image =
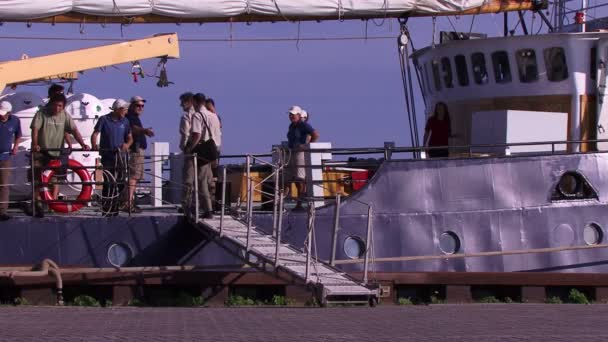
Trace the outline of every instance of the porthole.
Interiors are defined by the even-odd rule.
[[[441,251],[445,254],[455,254],[459,252],[461,245],[460,240],[457,234],[451,231],[446,232],[442,233],[439,239],[439,247]]]
[[[583,174],[578,171],[566,171],[558,179],[553,188],[551,198],[554,201],[574,200],[593,199],[598,200],[597,193]]]
[[[583,236],[584,240],[587,245],[596,245],[602,243],[603,239],[603,232],[602,227],[595,223],[590,223],[585,226],[585,227],[583,231]]]
[[[558,189],[561,194],[566,197],[570,197],[575,196],[581,192],[582,183],[582,179],[575,173],[571,172],[566,172],[568,173],[563,174],[559,181],[558,185]]]
[[[350,236],[345,239],[344,244],[344,251],[347,256],[352,259],[356,259],[362,257],[365,251],[365,243],[358,237],[354,236]]]
[[[112,265],[116,267],[122,267],[126,265],[133,257],[133,253],[131,247],[126,243],[114,243],[108,247],[107,254],[108,262]]]

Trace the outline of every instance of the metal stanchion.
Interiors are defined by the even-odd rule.
[[[246,165],[247,187],[247,228],[246,247],[246,251],[249,252],[250,246],[250,233],[252,225],[252,219],[253,193],[253,189],[251,177],[251,169],[250,171],[251,163],[251,156],[247,154],[246,159]]]
[[[274,189],[273,210],[273,223],[272,236],[275,237],[277,236],[277,217],[278,213],[279,197],[279,168],[275,166],[274,175]]]
[[[281,241],[282,222],[283,216],[284,194],[282,190],[279,193],[278,213],[277,225],[276,238],[276,242],[275,263],[275,267],[278,266],[279,262],[279,256]]]
[[[35,215],[36,205],[35,207],[36,189],[35,182],[36,184],[35,177],[35,166],[34,162],[35,158],[34,157],[34,153],[35,153],[33,149],[31,149],[31,176],[32,196],[31,208],[32,210],[32,215]]]
[[[366,284],[368,283],[368,279],[369,257],[369,253],[371,249],[370,247],[371,237],[372,222],[373,214],[371,204],[368,208],[368,214],[367,231],[365,245],[366,245],[364,261],[364,276],[363,283]]]
[[[197,155],[195,152],[193,155],[194,179],[194,186],[195,206],[195,211],[194,209],[195,217],[195,222],[198,222],[199,216],[199,206],[198,185],[198,170]]]
[[[223,234],[223,226],[225,213],[226,191],[226,186],[227,174],[226,165],[222,166],[222,185],[221,204],[220,221],[220,225],[219,232],[221,238]]]
[[[338,194],[336,194],[336,198],[334,214],[334,223],[332,236],[331,247],[330,265],[335,267],[337,236],[339,228],[340,208],[341,200],[341,196],[338,192]]]
[[[306,252],[306,261],[305,278],[305,282],[308,283],[309,281],[310,275],[311,257],[313,233],[314,221],[314,203],[309,201],[308,222],[308,230]]]

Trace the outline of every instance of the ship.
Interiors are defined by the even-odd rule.
[[[608,137],[608,107],[605,103],[608,33],[603,19],[586,20],[587,4],[572,12],[573,0],[561,0],[551,4],[555,16],[552,21],[543,11],[550,4],[537,0],[457,1],[312,1],[246,1],[238,6],[230,2],[134,1],[115,2],[23,1],[22,8],[0,4],[0,20],[51,23],[179,23],[329,20],[396,18],[402,30],[398,42],[403,59],[402,72],[410,117],[412,146],[397,147],[390,143],[378,148],[335,149],[328,143],[310,143],[306,150],[307,212],[291,211],[282,185],[287,155],[280,145],[261,155],[224,156],[216,192],[217,214],[213,220],[202,220],[199,215],[185,216],[175,210],[179,192],[167,185],[180,184],[180,165],[187,156],[170,154],[167,144],[156,144],[149,159],[153,169],[148,206],[144,213],[103,219],[92,204],[76,213],[46,216],[42,221],[20,216],[2,230],[0,265],[35,264],[46,258],[65,266],[91,270],[128,270],[155,268],[234,270],[247,265],[258,272],[281,276],[315,288],[320,302],[363,301],[376,302],[382,291],[369,279],[372,272],[535,272],[604,273],[607,269],[605,230],[608,226],[605,169],[608,159],[604,152]],[[416,51],[409,43],[408,18],[417,16],[462,15],[514,11],[532,11],[541,17],[549,32],[531,35],[521,19],[522,35],[511,34],[505,15],[505,37],[490,37],[457,32],[442,33],[440,42]],[[429,148],[420,143],[413,108],[412,79],[419,82],[428,117],[440,101],[450,109],[452,133],[445,158],[429,158]],[[95,67],[83,65],[45,72],[26,79],[6,80],[3,84],[15,84]],[[334,156],[348,153],[382,154],[382,158],[371,160],[333,161]],[[163,178],[162,164],[170,162],[170,179]],[[78,159],[95,173],[95,162]],[[245,165],[229,164],[236,157],[245,159]],[[94,102],[76,95],[75,103]],[[149,57],[167,56],[161,51],[154,51]],[[145,58],[132,56],[121,62]],[[170,43],[178,38],[160,37]],[[608,7],[598,3],[593,9]],[[574,17],[570,25],[565,18]]]

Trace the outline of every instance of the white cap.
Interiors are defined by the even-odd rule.
[[[301,114],[302,110],[302,108],[296,105],[293,106],[289,108],[291,109],[288,110],[288,114],[292,114],[296,115],[297,114]]]
[[[129,107],[129,103],[122,99],[118,99],[116,100],[115,100],[111,108],[111,109],[115,110],[120,108],[124,108],[128,109]]]
[[[1,103],[0,101],[0,115],[4,116],[5,115],[9,112],[12,111],[12,106],[10,102],[6,101],[2,101]]]
[[[145,103],[146,101],[143,97],[139,96],[133,96],[132,98],[131,96],[130,102],[133,103],[138,103],[140,102]]]
[[[302,109],[300,114],[301,116],[301,118],[307,118],[308,116],[308,115],[307,111]]]

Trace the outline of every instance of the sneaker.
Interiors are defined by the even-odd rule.
[[[296,206],[290,211],[299,213],[303,212],[306,212],[306,207],[305,209],[302,205],[298,205]]]
[[[34,215],[37,218],[43,218],[44,216],[44,209],[42,205],[38,201],[35,206]]]
[[[6,221],[10,219],[11,217],[9,215],[5,214],[0,214],[0,221]]]

